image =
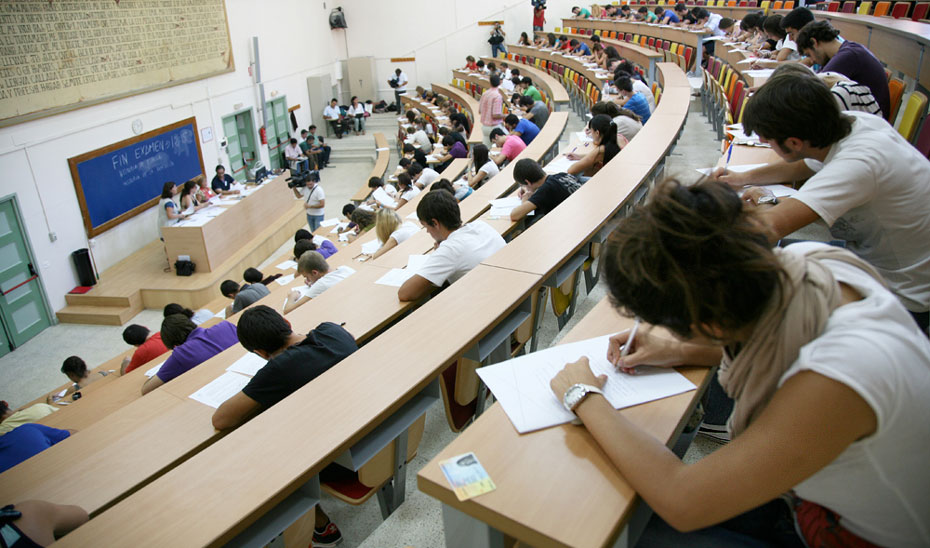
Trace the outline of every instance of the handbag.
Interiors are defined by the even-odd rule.
[[[175,262],[176,276],[190,276],[194,273],[195,269],[195,263],[189,260],[179,260]]]

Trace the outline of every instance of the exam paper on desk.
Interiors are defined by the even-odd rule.
[[[338,231],[345,228],[349,226],[349,222],[340,222],[336,221],[338,222],[334,225],[334,227],[330,232],[330,234],[336,234],[340,232]]]
[[[727,170],[732,172],[739,173],[750,171],[754,169],[768,165],[768,164],[761,163],[759,164],[731,165],[726,167]],[[709,168],[699,168],[695,170],[706,176],[710,176],[718,167],[711,167]]]
[[[313,235],[312,239],[313,243],[319,247],[323,245],[323,244],[327,239],[327,238],[320,235]]]
[[[361,252],[367,255],[371,255],[378,251],[382,246],[381,242],[377,238],[366,242],[362,244],[361,248]]]
[[[587,356],[594,375],[607,374],[608,380],[604,387],[604,395],[614,408],[619,409],[695,390],[696,386],[672,368],[638,367],[635,376],[617,371],[606,359],[609,335],[572,343],[556,346],[497,364],[477,369],[478,374],[500,403],[517,430],[521,434],[569,422],[575,419],[575,415],[566,410],[550,388],[550,381],[568,363],[576,361],[583,356]]]
[[[250,377],[231,372],[225,372],[219,377],[189,396],[191,398],[210,407],[217,408],[228,399],[242,390],[251,381]]]
[[[164,361],[160,363],[151,368],[145,372],[145,377],[150,378],[154,376],[165,362]]]
[[[543,169],[546,173],[551,174],[566,172],[576,161],[570,159],[564,155],[560,155],[555,159],[548,163]]]
[[[289,275],[282,276],[276,279],[275,282],[280,285],[283,286],[287,285],[292,282],[295,278],[295,274],[287,274]]]
[[[293,260],[288,260],[276,265],[276,268],[280,270],[285,270],[296,269],[297,265],[297,262]]]
[[[338,218],[331,218],[329,219],[324,219],[320,224],[320,226],[324,227],[328,227],[338,225],[340,222]]]
[[[401,269],[395,268],[389,271],[377,280],[375,282],[376,284],[396,287],[401,287],[405,281],[414,275],[417,271],[405,268]]]
[[[392,198],[388,194],[382,187],[378,187],[372,194],[372,198],[385,207],[393,209],[397,207],[397,202]]]
[[[250,352],[245,355],[226,368],[226,371],[238,373],[251,377],[255,375],[268,361],[255,354]]]

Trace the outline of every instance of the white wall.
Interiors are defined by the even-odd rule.
[[[334,62],[346,56],[343,38],[328,27],[329,8],[320,0],[276,0],[266,3],[252,0],[227,0],[227,15],[235,63],[235,72],[0,129],[0,197],[17,194],[49,302],[55,311],[65,306],[64,294],[77,284],[69,252],[89,245],[66,159],[133,136],[131,123],[140,118],[145,132],[194,115],[199,128],[213,127],[214,141],[202,143],[203,161],[209,177],[215,164],[229,162],[217,143],[222,133],[222,117],[235,110],[234,105],[256,108],[258,100],[248,72],[250,37],[258,35],[266,99],[274,92],[287,96],[287,106],[302,105],[295,113],[300,127],[310,125],[311,113],[305,77],[333,71]],[[154,208],[96,237],[90,246],[98,268],[102,271],[158,237]],[[56,242],[50,242],[49,232],[57,234]],[[267,150],[262,159],[268,165]]]

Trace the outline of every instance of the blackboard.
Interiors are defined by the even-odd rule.
[[[192,117],[72,158],[68,160],[88,237],[95,236],[157,204],[165,181],[173,181],[180,185],[204,172],[196,120]]]

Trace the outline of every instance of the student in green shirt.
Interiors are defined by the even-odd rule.
[[[572,12],[576,17],[589,18],[592,16],[590,10],[576,6],[572,8]]]
[[[542,101],[542,95],[538,90],[533,84],[531,78],[527,76],[523,78],[522,82],[526,87],[522,95],[528,96],[532,98],[536,101]]]
[[[642,19],[647,23],[656,23],[658,19],[656,14],[648,9],[646,6],[642,6],[637,10]]]

